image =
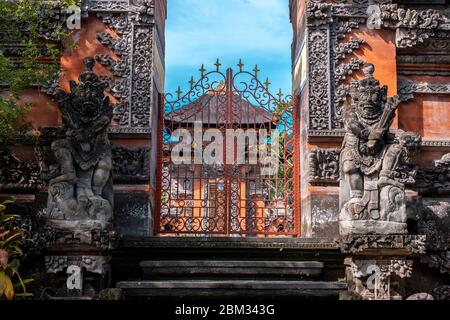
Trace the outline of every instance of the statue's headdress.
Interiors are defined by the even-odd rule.
[[[377,121],[383,112],[383,110],[387,100],[387,86],[380,87],[379,81],[374,78],[375,67],[371,64],[367,64],[363,66],[364,78],[361,80],[351,82],[350,89],[350,93],[352,100],[352,106],[360,119],[365,121],[366,123],[371,124]]]
[[[105,95],[106,84],[93,72],[93,68],[95,65],[95,61],[92,57],[88,57],[83,60],[85,70],[79,77],[79,84],[77,84],[73,81],[70,82],[70,88],[74,101],[74,109],[80,114],[82,118],[88,120],[100,116],[104,111],[104,107],[109,103],[109,99]]]
[[[374,78],[374,73],[375,69],[373,64],[367,64],[363,66],[364,78],[358,81],[352,81],[350,88],[350,94],[354,103],[364,100],[373,96],[373,94],[379,94],[380,102],[385,103],[387,99],[387,86],[380,87],[379,81]]]
[[[93,71],[94,65],[95,67],[95,62],[94,58],[90,57],[86,57],[83,61],[84,65],[84,71],[79,77],[79,84],[77,84],[72,80],[70,84],[71,92],[74,93],[77,91],[92,91],[92,89],[96,89],[98,95],[103,95],[104,91],[106,88],[105,82],[100,80],[100,79]]]

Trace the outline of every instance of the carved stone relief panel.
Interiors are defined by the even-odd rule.
[[[412,273],[412,269],[413,261],[400,259],[396,260],[362,260],[352,259],[346,263],[348,263],[347,272],[347,280],[349,283],[350,290],[351,290],[365,300],[381,300],[402,299],[402,285],[394,285],[392,279],[395,277],[401,279],[409,278]]]
[[[404,81],[400,81],[398,89],[399,96],[402,101],[406,101],[410,100],[414,98],[414,94],[450,94],[450,83],[436,83],[420,82],[408,80]]]
[[[396,30],[397,34],[397,47],[402,48],[425,45],[424,40],[433,37],[442,39],[437,45],[446,46],[445,39],[450,38],[450,20],[447,13],[443,10],[430,10],[408,9],[384,0],[376,1],[359,0],[357,1],[334,1],[330,2],[316,1],[308,1],[307,12],[309,71],[309,136],[340,136],[343,127],[342,116],[342,105],[347,99],[349,92],[349,86],[346,81],[350,75],[360,70],[365,61],[351,56],[354,52],[361,49],[365,44],[362,39],[345,37],[348,33],[366,23],[371,13],[369,6],[377,6],[379,28],[386,28]],[[448,58],[445,54],[434,58],[441,60],[437,63],[444,63]],[[399,55],[399,59],[408,59],[409,55]],[[430,56],[423,56],[424,62]]]
[[[135,128],[145,129],[152,127],[152,109],[156,102],[152,100],[153,81],[152,76],[153,60],[154,22],[154,0],[142,0],[126,1],[121,0],[117,1],[88,1],[86,10],[95,14],[102,19],[105,24],[118,34],[119,38],[112,37],[108,32],[97,33],[97,39],[104,45],[110,48],[119,59],[115,59],[108,55],[97,55],[95,59],[110,70],[115,78],[109,79],[110,85],[109,92],[120,101],[115,107],[115,119],[121,128],[119,132],[138,133]]]
[[[129,148],[118,146],[113,146],[112,150],[113,166],[113,175],[115,183],[128,183],[149,182],[150,178],[150,147]]]
[[[342,128],[342,122],[341,107],[348,94],[348,85],[343,84],[347,77],[359,69],[366,62],[350,55],[364,44],[364,40],[357,38],[350,38],[346,41],[346,35],[366,20],[362,17],[357,15],[367,8],[367,3],[342,4],[342,2],[335,4],[309,2],[307,7],[308,31],[309,79],[310,86],[309,93],[309,130],[324,131]],[[346,11],[351,8],[358,9],[354,12]],[[347,63],[346,57],[351,57]]]
[[[340,149],[316,149],[309,152],[308,156],[309,166],[309,183],[316,185],[325,183],[326,184],[337,184],[340,176],[339,169],[339,157]]]

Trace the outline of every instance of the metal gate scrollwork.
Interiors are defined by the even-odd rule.
[[[156,233],[162,235],[272,236],[281,235],[298,236],[300,231],[299,184],[299,109],[297,97],[283,96],[281,91],[275,96],[269,92],[269,81],[261,82],[258,78],[258,66],[251,72],[243,70],[244,65],[241,61],[235,74],[231,68],[222,73],[218,59],[212,72],[201,66],[199,80],[190,79],[190,90],[184,94],[179,87],[176,95],[168,94],[161,98],[157,187],[157,200],[155,226]]]

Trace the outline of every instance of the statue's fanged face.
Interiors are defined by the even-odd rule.
[[[382,112],[383,106],[383,102],[379,90],[370,90],[361,95],[357,103],[359,115],[362,119],[370,120],[374,120],[378,119]]]
[[[369,64],[363,69],[365,77],[359,81],[353,81],[350,87],[350,91],[353,101],[353,105],[357,114],[360,119],[369,124],[375,123],[380,117],[383,112],[387,97],[387,86],[381,87],[378,81],[374,78],[374,65]]]
[[[102,102],[103,95],[97,90],[91,86],[87,86],[83,87],[81,84],[76,93],[74,101],[76,106],[78,107],[78,111],[82,116],[89,117],[94,117],[99,113]]]

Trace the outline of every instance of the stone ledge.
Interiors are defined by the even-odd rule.
[[[153,237],[124,237],[121,245],[122,247],[145,248],[209,248],[218,249],[223,248],[270,249],[331,249],[337,250],[338,248],[333,239],[318,238],[314,239],[308,238],[253,238],[249,237],[245,238],[241,237],[211,237],[207,238],[199,237],[164,237],[157,236]]]
[[[353,220],[349,221],[339,221],[340,235],[347,235],[356,234],[360,235],[371,234],[407,234],[407,223],[401,223],[385,221],[367,220]]]
[[[425,246],[426,236],[422,235],[411,235],[399,234],[395,235],[377,234],[367,234],[365,235],[348,235],[340,237],[336,242],[337,246],[341,249],[342,253],[360,255],[370,254],[399,255],[425,254]]]
[[[141,261],[140,266],[143,270],[144,274],[152,276],[183,276],[190,275],[251,276],[270,276],[278,278],[285,276],[296,277],[317,277],[321,274],[325,263],[316,261],[249,261],[227,260],[194,260],[172,261]]]
[[[305,296],[338,296],[341,291],[347,290],[347,284],[338,282],[306,281],[266,281],[244,280],[227,280],[211,281],[207,280],[187,281],[175,281],[132,281],[118,282],[117,287],[123,289],[126,295],[133,296],[162,297],[175,297],[179,298],[186,297],[238,297],[265,296],[269,297],[286,296],[294,297]]]

